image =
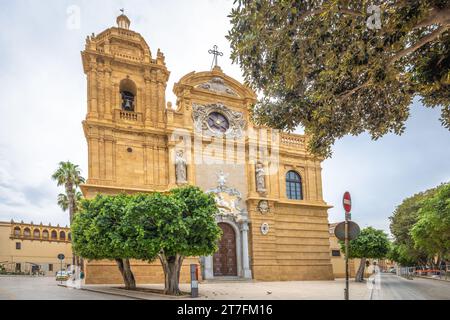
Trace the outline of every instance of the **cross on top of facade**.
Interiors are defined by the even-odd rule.
[[[223,53],[218,51],[218,46],[216,45],[214,45],[213,48],[208,51],[208,53],[214,55],[213,61],[212,62],[211,69],[218,66],[218,56],[223,56]]]

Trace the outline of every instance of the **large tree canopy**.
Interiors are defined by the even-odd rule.
[[[218,247],[218,241],[221,235],[221,230],[215,221],[217,206],[212,195],[204,193],[197,187],[188,186],[177,188],[166,194],[161,193],[108,196],[98,195],[95,199],[82,201],[82,210],[75,217],[72,229],[74,251],[82,257],[95,260],[104,259],[115,260],[121,273],[127,289],[136,289],[136,283],[131,268],[130,259],[152,261],[158,258],[161,262],[165,276],[165,293],[175,295],[180,294],[179,286],[180,272],[184,258],[188,256],[201,256],[214,254]]]
[[[233,61],[240,64],[247,82],[265,96],[253,108],[255,123],[291,131],[301,124],[310,136],[309,146],[311,151],[325,157],[331,155],[331,146],[336,139],[348,134],[357,135],[367,130],[374,140],[390,132],[401,134],[409,114],[409,107],[415,95],[420,95],[425,106],[442,108],[442,124],[450,130],[450,5],[448,0],[431,0],[415,1],[383,0],[378,7],[372,7],[377,2],[356,0],[319,1],[313,0],[297,1],[237,0],[230,16],[232,27],[227,37],[231,43]]]
[[[158,257],[161,262],[165,276],[165,294],[177,295],[181,293],[179,288],[180,272],[184,258],[191,256],[207,256],[212,254],[218,249],[218,241],[221,235],[221,230],[215,221],[215,216],[217,209],[213,196],[205,193],[197,187],[188,186],[174,189],[168,194],[155,193],[150,195],[137,195],[133,209],[139,220],[140,229],[138,242],[144,247],[158,248]]]
[[[440,260],[450,260],[450,184],[445,184],[438,187],[432,196],[423,201],[421,209],[419,211],[418,220],[412,228],[410,232],[416,248],[420,249],[426,252],[428,256],[434,260],[436,257]]]
[[[81,211],[75,216],[72,228],[72,244],[74,252],[78,254],[84,258],[96,260],[106,259],[115,261],[123,278],[126,289],[136,289],[136,284],[135,279],[131,269],[130,259],[137,259],[150,261],[156,258],[160,248],[140,242],[141,228],[140,222],[136,217],[136,211],[133,210],[135,203],[135,198],[131,196],[127,195],[108,196],[98,195],[95,199],[83,201]]]
[[[411,229],[415,226],[419,219],[419,213],[427,199],[433,198],[439,188],[434,188],[423,192],[421,192],[405,199],[403,201],[395,210],[390,218],[390,230],[395,239],[393,249],[392,247],[393,260],[394,260],[404,265],[412,265],[416,264],[421,265],[426,264],[430,255],[425,251],[423,247],[416,246],[415,242],[411,235]]]

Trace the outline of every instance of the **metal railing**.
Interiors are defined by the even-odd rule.
[[[450,281],[450,263],[445,265],[435,266],[418,266],[402,267],[398,267],[397,271],[397,275],[401,276],[408,279],[413,279],[414,277],[418,277],[443,280]]]

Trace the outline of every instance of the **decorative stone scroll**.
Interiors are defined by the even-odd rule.
[[[247,123],[242,112],[232,110],[224,105],[220,103],[204,105],[193,104],[193,118],[195,131],[204,135],[209,136],[219,137],[234,138],[240,138],[243,136]],[[220,113],[226,117],[229,123],[229,129],[224,133],[218,132],[211,130],[207,123],[208,117],[212,112],[216,112]]]
[[[211,91],[219,94],[224,93],[229,95],[238,96],[236,92],[226,85],[223,79],[218,77],[214,77],[216,78],[213,78],[209,81],[205,83],[198,85],[197,88],[199,88]]]
[[[261,214],[266,214],[270,212],[270,208],[269,204],[267,200],[263,200],[259,201],[257,209],[258,209]]]

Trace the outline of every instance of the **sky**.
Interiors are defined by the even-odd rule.
[[[81,124],[86,115],[86,80],[82,69],[80,52],[84,49],[85,38],[92,33],[97,34],[114,25],[122,7],[131,21],[131,29],[140,33],[146,39],[154,56],[159,47],[165,55],[167,67],[171,73],[166,94],[167,100],[175,103],[172,85],[188,72],[209,70],[213,58],[207,52],[216,44],[225,55],[218,60],[225,73],[242,82],[241,69],[231,61],[229,44],[225,37],[230,27],[228,15],[233,5],[233,0],[158,1],[154,0],[44,0],[2,1],[0,41],[0,91],[3,97],[0,106],[0,221],[9,220],[67,225],[69,216],[56,205],[56,197],[63,189],[57,187],[51,177],[59,162],[68,160],[79,165],[87,176],[87,148]],[[357,137],[349,136],[338,141],[333,148],[333,157],[324,161],[322,176],[325,201],[335,207],[329,210],[330,223],[343,220],[342,195],[347,190],[351,192],[353,203],[352,218],[363,227],[370,226],[389,231],[388,218],[404,198],[450,180],[450,132],[439,124],[439,110],[426,109],[416,99],[411,108],[411,116],[406,125],[406,131],[402,136],[388,135],[374,143],[366,133]]]

